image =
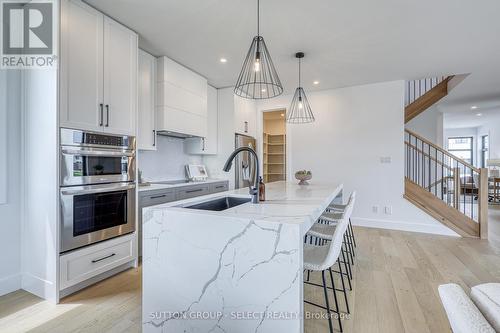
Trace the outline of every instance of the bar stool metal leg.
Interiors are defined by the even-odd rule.
[[[333,292],[336,309],[337,319],[339,324],[340,330],[340,332],[343,332],[341,318],[340,314],[340,310],[337,298],[335,285],[333,275],[332,270],[333,269],[329,268],[329,272],[332,285]]]
[[[352,274],[350,279],[349,277],[349,271],[344,251],[342,250],[341,252],[345,268],[346,268],[347,272],[349,287],[350,290],[352,290],[352,286],[351,282],[352,276]],[[339,259],[339,267],[341,267],[341,263]],[[341,270],[342,272],[342,269]]]
[[[345,285],[344,278],[344,274],[342,268],[342,264],[339,259],[338,261],[339,269],[341,279],[342,287],[342,292],[343,290],[346,305],[347,313],[350,313],[347,296],[346,286]],[[348,281],[350,282],[349,278]],[[340,313],[339,314],[340,316]]]
[[[333,333],[333,326],[331,318],[331,313],[329,303],[328,295],[327,291],[327,287],[325,279],[325,272],[323,269],[322,273],[322,277],[323,287],[326,304],[326,310],[328,314],[328,321],[329,325],[330,333]]]
[[[351,233],[354,246],[354,247],[358,247],[356,246],[356,242],[353,229],[351,220],[349,217],[349,223],[348,230],[349,228]]]

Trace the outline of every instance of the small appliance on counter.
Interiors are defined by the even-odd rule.
[[[190,181],[196,182],[200,182],[207,181],[208,177],[208,174],[205,166],[203,165],[199,165],[189,164],[187,165],[186,166],[186,172],[188,177]]]

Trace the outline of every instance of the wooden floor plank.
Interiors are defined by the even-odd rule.
[[[342,322],[346,333],[451,332],[447,318],[440,301],[437,289],[440,284],[452,282],[468,287],[474,284],[488,282],[500,282],[500,245],[493,242],[397,231],[354,227],[357,243],[354,271],[353,291],[348,294],[352,314]],[[125,332],[141,332],[141,269],[131,269],[83,290],[66,298],[58,305],[53,305],[26,292],[19,291],[0,297],[0,332],[58,333],[80,332]],[[324,320],[305,320],[306,333],[328,333],[328,323]],[[305,286],[304,296],[320,304],[325,303],[322,288]],[[490,220],[490,233],[500,236],[500,213],[499,220]],[[305,304],[305,311],[322,311]],[[321,274],[316,274],[311,278],[316,282],[321,281]],[[342,309],[345,309],[343,297],[338,293]],[[336,273],[336,285],[340,286],[339,277]]]

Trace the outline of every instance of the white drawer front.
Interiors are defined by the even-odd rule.
[[[135,248],[135,234],[130,234],[107,241],[60,256],[60,288],[61,290],[79,283],[97,275],[136,259]]]

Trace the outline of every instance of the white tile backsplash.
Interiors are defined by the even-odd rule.
[[[146,181],[169,180],[173,180],[186,178],[185,169],[185,164],[201,164],[202,160],[201,156],[189,155],[184,152],[184,140],[176,138],[163,136],[157,136],[157,151],[138,151],[138,167],[142,172],[143,177]]]

